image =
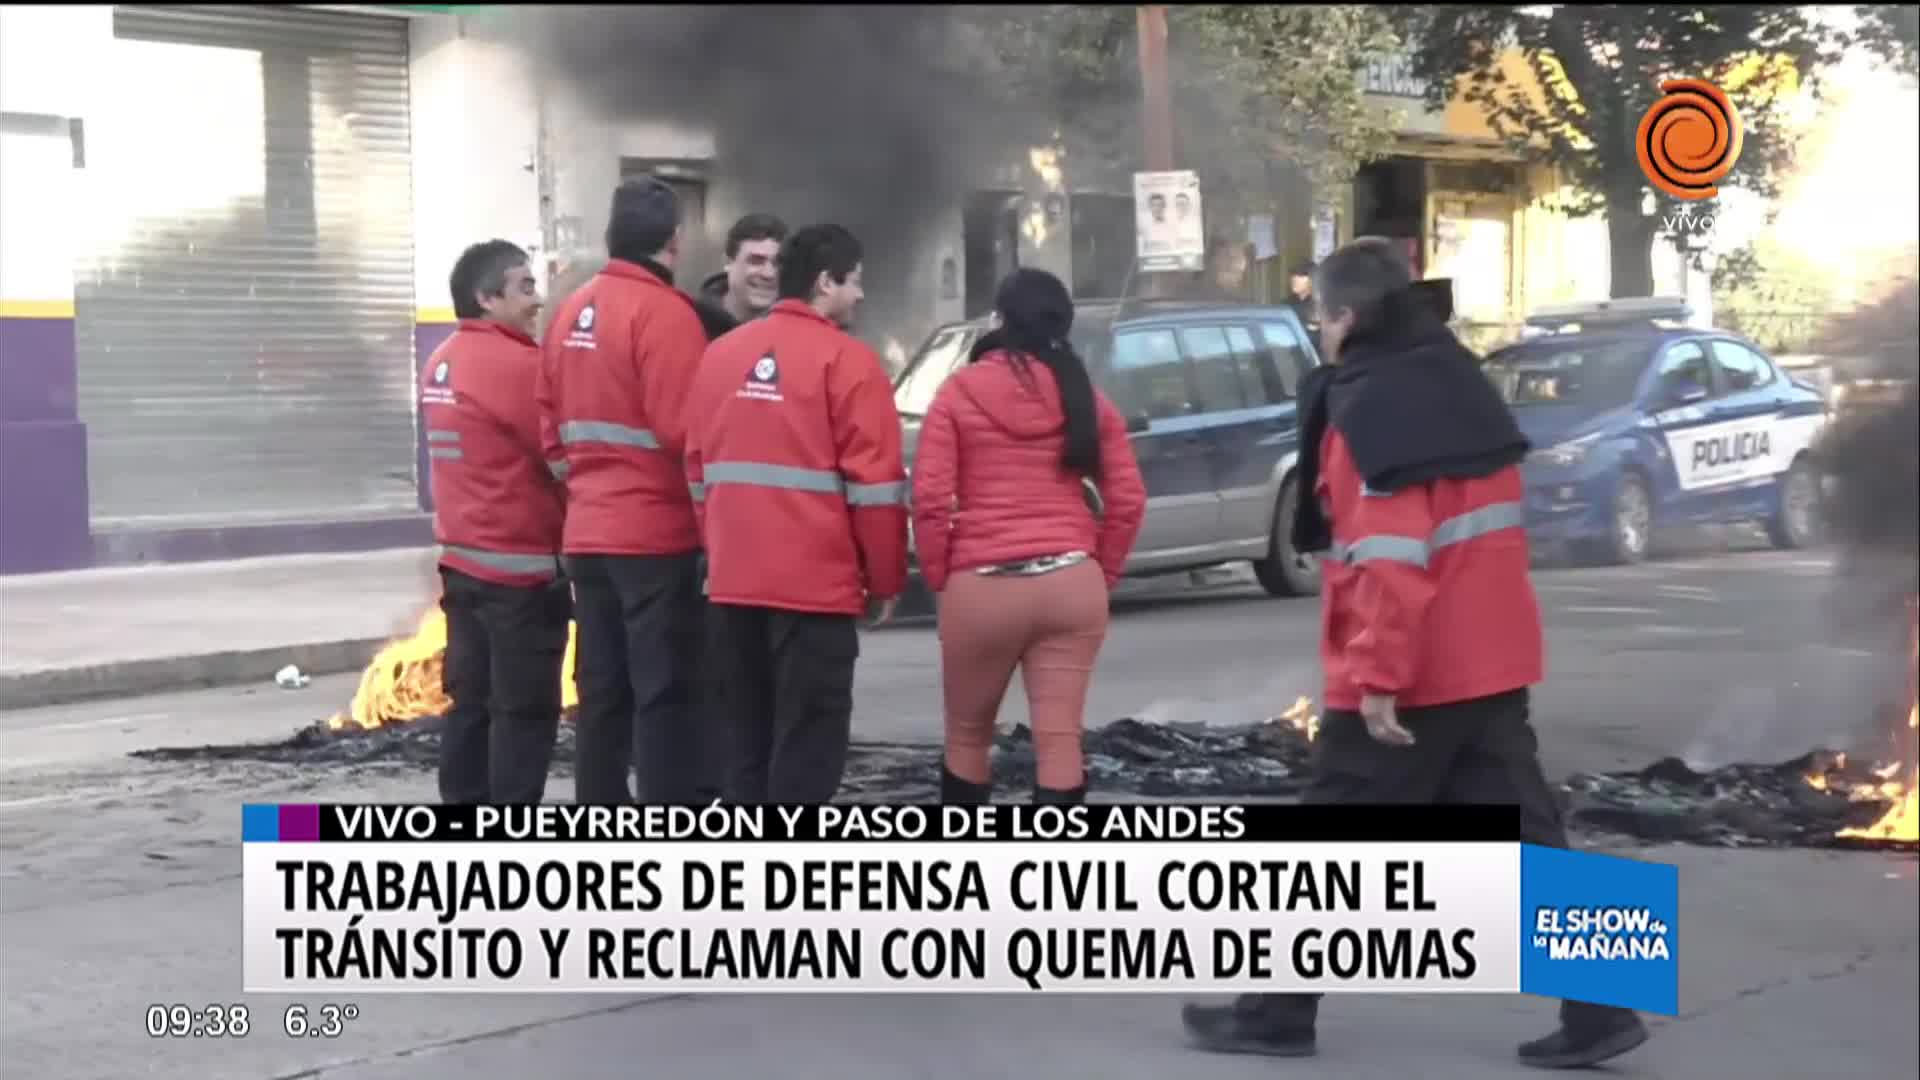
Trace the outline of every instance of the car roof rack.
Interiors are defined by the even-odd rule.
[[[1570,326],[1583,330],[1644,324],[1658,325],[1662,323],[1684,324],[1694,316],[1693,308],[1684,298],[1668,296],[1629,298],[1541,307],[1524,321],[1526,326],[1539,330],[1563,332]]]

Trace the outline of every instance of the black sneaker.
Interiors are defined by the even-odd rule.
[[[941,776],[940,803],[945,804],[984,804],[990,801],[992,790],[991,784],[978,784],[967,781],[955,775],[943,766]]]
[[[1238,1006],[1205,1006],[1189,1004],[1183,1007],[1182,1020],[1190,1041],[1197,1049],[1212,1053],[1248,1054],[1281,1057],[1309,1057],[1316,1053],[1314,1028],[1279,1027],[1269,1016]]]
[[[1637,1014],[1621,1009],[1617,1015],[1601,1025],[1578,1028],[1563,1026],[1548,1036],[1520,1045],[1517,1056],[1523,1064],[1544,1069],[1567,1069],[1591,1067],[1630,1052],[1647,1041],[1649,1032]]]

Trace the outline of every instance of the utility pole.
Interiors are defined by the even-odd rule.
[[[1145,172],[1171,171],[1174,166],[1171,95],[1168,68],[1168,35],[1165,5],[1142,5],[1137,7],[1137,46],[1142,89],[1142,125]],[[1166,295],[1169,287],[1165,275],[1160,273],[1142,273],[1136,268],[1129,281],[1142,297],[1160,297]]]
[[[1174,168],[1171,96],[1168,72],[1168,35],[1165,5],[1142,5],[1137,8],[1138,53],[1143,95],[1142,127],[1147,171],[1168,171]]]

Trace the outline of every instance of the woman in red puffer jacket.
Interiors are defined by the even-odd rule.
[[[1086,366],[1066,341],[1073,317],[1072,299],[1058,277],[1023,267],[1001,283],[995,306],[1001,325],[975,345],[968,364],[943,384],[924,419],[912,474],[914,537],[923,579],[939,598],[946,746],[942,801],[985,802],[991,792],[989,755],[1002,699],[1017,666],[1027,693],[1036,760],[1035,802],[1081,803],[1086,791],[1081,744],[1087,687],[1107,628],[1109,591],[1122,572],[1145,515],[1145,489],[1120,412],[1092,383]]]

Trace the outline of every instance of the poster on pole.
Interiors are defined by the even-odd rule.
[[[1205,248],[1199,175],[1192,171],[1134,173],[1134,191],[1137,221],[1137,268],[1142,271],[1198,271],[1205,267]]]

